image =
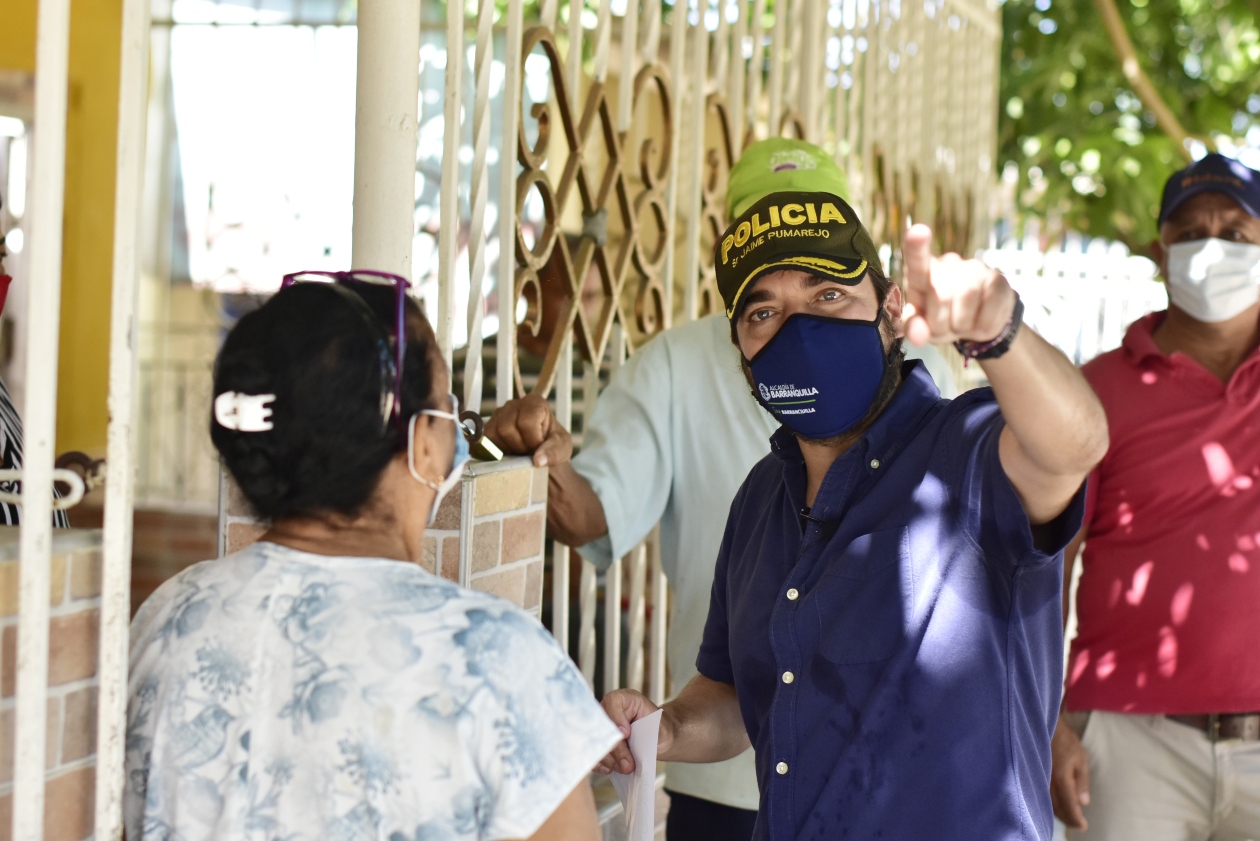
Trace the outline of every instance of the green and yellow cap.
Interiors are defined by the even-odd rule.
[[[880,272],[879,254],[870,236],[847,201],[847,184],[841,171],[823,149],[798,140],[773,138],[750,145],[731,172],[726,203],[733,221],[717,243],[715,262],[717,284],[729,318],[735,318],[742,295],[763,275],[781,269],[799,269],[830,278],[847,285],[857,285],[870,267]]]
[[[742,216],[753,204],[771,193],[789,191],[819,191],[831,193],[848,201],[850,197],[848,183],[843,171],[825,151],[816,145],[801,140],[775,137],[756,142],[745,149],[730,172],[726,200],[727,217],[732,219]]]

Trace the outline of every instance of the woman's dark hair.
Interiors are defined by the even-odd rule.
[[[390,341],[384,325],[392,323],[395,293],[388,288],[336,289],[321,283],[301,283],[279,291],[259,309],[243,316],[226,338],[214,365],[214,395],[232,392],[252,395],[273,394],[269,431],[245,432],[229,429],[210,419],[211,438],[225,465],[257,515],[266,520],[333,512],[355,517],[373,493],[388,462],[407,443],[396,427],[424,408],[436,408],[435,378],[441,364],[433,332],[416,303],[407,299],[407,344],[403,367],[401,419],[385,429],[381,409],[381,389],[393,390],[392,380],[382,384],[381,343]]]

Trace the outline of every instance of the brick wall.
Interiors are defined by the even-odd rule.
[[[517,457],[495,462],[471,462],[461,483],[444,499],[434,523],[425,533],[421,565],[426,571],[471,588],[495,594],[525,608],[537,618],[541,612],[545,518],[548,478],[546,468],[534,468],[529,458]],[[221,538],[225,553],[232,553],[255,541],[265,530],[253,517],[246,502],[229,478],[225,478],[220,520]]]
[[[45,841],[80,841],[92,835],[96,728],[97,670],[100,592],[100,532],[76,529],[55,532],[50,575],[50,657],[48,682]],[[8,841],[11,831],[18,602],[18,528],[0,526],[0,841]]]
[[[528,458],[512,458],[498,462],[476,463],[470,466],[461,490],[461,514],[470,527],[471,543],[462,547],[467,557],[468,573],[464,583],[473,589],[489,592],[520,605],[538,618],[541,610],[548,473],[545,468],[534,468]]]

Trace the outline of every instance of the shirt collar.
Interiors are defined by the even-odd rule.
[[[1132,362],[1139,365],[1149,359],[1156,359],[1167,365],[1174,365],[1178,359],[1199,365],[1179,350],[1170,355],[1164,353],[1155,342],[1153,334],[1167,315],[1167,311],[1159,311],[1147,315],[1134,322],[1126,332],[1122,345]],[[1260,347],[1250,353],[1239,365],[1238,371],[1260,360]]]
[[[921,360],[903,362],[901,383],[888,404],[862,438],[848,452],[865,448],[872,456],[886,462],[895,454],[899,442],[914,430],[924,413],[941,399],[939,390]],[[781,426],[771,437],[772,453],[785,462],[803,462],[798,439],[787,427]]]
[[[1161,311],[1148,314],[1134,322],[1127,331],[1122,344],[1126,352],[1135,363],[1140,363],[1151,357],[1155,357],[1168,363],[1169,357],[1160,350],[1153,337],[1153,331],[1162,323],[1167,311]]]

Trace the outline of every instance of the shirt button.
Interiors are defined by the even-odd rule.
[[[796,588],[792,588],[786,591],[786,595],[787,599],[794,601],[799,598],[799,592]]]
[[[786,762],[779,762],[776,766],[776,770],[778,774],[782,775],[786,775],[788,772],[788,766]]]
[[[790,671],[785,671],[782,676],[782,681],[786,684],[792,684],[795,678],[794,674]]]
[[[878,469],[881,464],[879,459],[872,459],[870,462],[871,469]]]

